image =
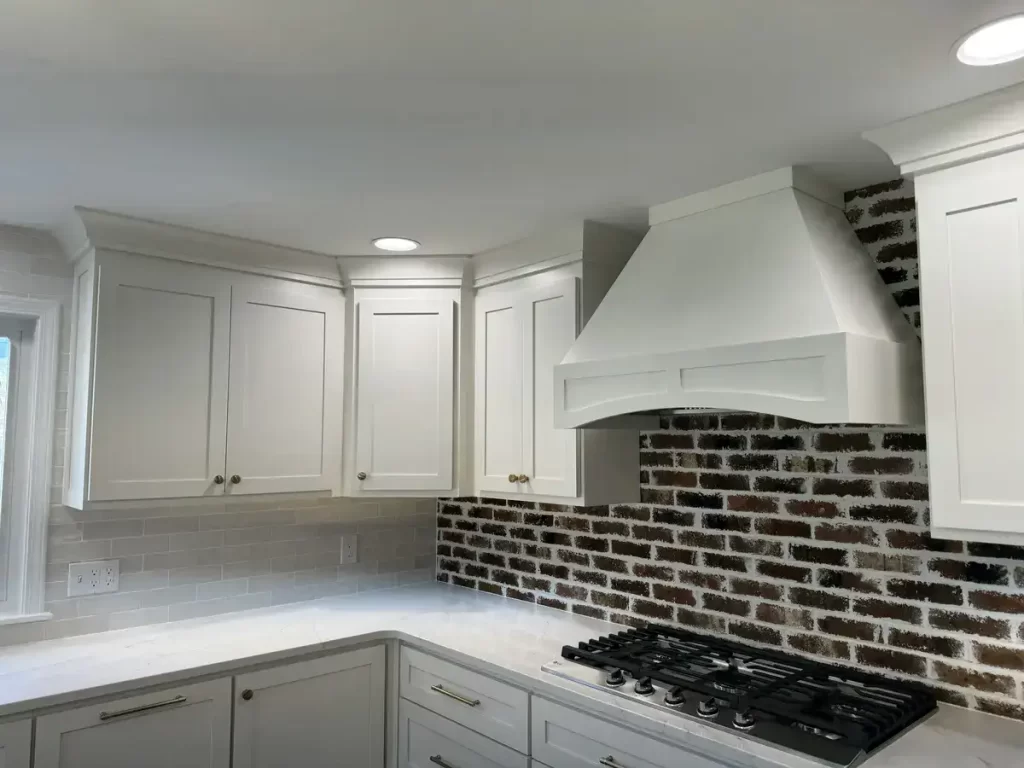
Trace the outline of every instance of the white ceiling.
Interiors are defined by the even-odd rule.
[[[0,221],[51,227],[78,204],[331,253],[367,253],[371,237],[394,234],[418,238],[428,253],[473,253],[573,217],[643,223],[647,206],[783,165],[812,162],[845,189],[895,175],[882,152],[859,138],[861,131],[1024,79],[1024,63],[975,70],[957,64],[950,51],[958,36],[986,21],[1024,8],[1022,0],[272,0],[7,0],[0,23]]]

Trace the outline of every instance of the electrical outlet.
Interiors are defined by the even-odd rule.
[[[340,564],[350,564],[358,562],[358,537],[355,533],[341,537],[341,547]]]
[[[74,597],[95,594],[117,592],[119,588],[119,560],[114,560],[76,563],[69,564],[68,581],[68,597]]]

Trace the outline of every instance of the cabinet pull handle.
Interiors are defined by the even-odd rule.
[[[464,697],[458,694],[445,689],[439,684],[431,686],[431,690],[457,700],[461,703],[471,707],[475,707],[480,705],[480,700],[470,699]]]
[[[518,482],[518,477],[516,474],[512,473],[508,475],[508,480],[510,483],[514,483]]]
[[[367,479],[367,473],[365,472],[358,472],[357,475],[357,479],[361,481],[363,481]]]
[[[250,689],[244,689],[241,695],[241,698],[246,701],[250,701],[254,696],[254,692]]]
[[[443,768],[455,768],[455,766],[447,761],[440,755],[434,755],[429,757],[430,762],[435,764]]]
[[[148,711],[169,706],[185,703],[187,701],[187,697],[179,695],[171,699],[127,709],[113,712],[101,712],[98,719],[105,721],[129,715]]]
[[[223,484],[225,479],[223,475],[216,475],[213,480],[214,484],[218,485],[222,485]]]
[[[520,474],[517,479],[519,483],[526,483],[530,480],[528,476],[524,474]]]
[[[615,760],[614,756],[608,756],[599,760],[600,765],[605,766],[608,768],[625,768],[625,766]]]
[[[237,474],[233,475],[232,475],[230,479],[232,484],[240,484],[242,480],[241,476]]]

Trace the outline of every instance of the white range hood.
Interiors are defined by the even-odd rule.
[[[650,209],[650,230],[555,372],[555,418],[557,427],[578,427],[625,414],[688,409],[755,411],[819,423],[923,424],[920,342],[886,288],[843,213],[842,198],[799,168],[785,168]]]

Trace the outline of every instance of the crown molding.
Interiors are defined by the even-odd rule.
[[[912,117],[863,134],[864,138],[882,148],[905,175],[912,176],[992,156],[1024,147],[1024,83],[1010,87]]]

